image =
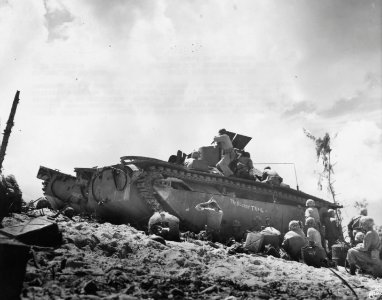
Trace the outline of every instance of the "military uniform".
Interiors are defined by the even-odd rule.
[[[282,177],[279,176],[277,172],[271,169],[264,169],[262,176],[262,182],[264,182],[271,183],[275,185],[279,185],[281,184],[283,180]]]
[[[361,269],[376,276],[382,276],[382,262],[380,258],[381,245],[381,241],[376,231],[372,229],[366,233],[363,243],[361,243],[350,249],[347,254],[347,259],[350,265],[356,265]]]
[[[214,137],[214,142],[218,143],[222,151],[222,156],[221,160],[215,165],[218,167],[222,170],[225,176],[229,176],[234,175],[232,171],[229,167],[229,165],[235,157],[235,154],[232,143],[228,135],[226,134],[222,134]]]

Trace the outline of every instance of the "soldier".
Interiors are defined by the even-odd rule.
[[[350,241],[352,245],[355,245],[355,240],[354,238],[357,233],[358,232],[362,232],[362,228],[360,223],[361,217],[366,216],[367,216],[368,212],[366,208],[362,208],[360,211],[359,215],[353,217],[348,224],[348,235],[350,239]]]
[[[299,221],[292,220],[289,224],[289,231],[285,234],[283,244],[282,242],[282,247],[288,254],[293,260],[298,261],[301,257],[301,248],[307,245],[308,243],[307,239],[300,225]]]
[[[247,179],[251,179],[254,178],[250,176],[250,170],[252,170],[254,168],[253,163],[250,157],[250,153],[246,152],[243,152],[237,160],[235,176]]]
[[[220,168],[223,173],[225,176],[229,176],[233,175],[233,174],[232,170],[228,167],[231,162],[235,157],[235,152],[233,148],[232,142],[228,135],[227,136],[227,131],[224,129],[220,129],[218,133],[219,133],[219,135],[214,137],[214,142],[216,142],[220,148],[222,152],[222,157],[220,161],[216,164],[216,167]]]
[[[310,245],[312,245],[317,248],[318,251],[316,253],[317,257],[321,259],[326,259],[326,252],[322,244],[322,240],[320,232],[316,229],[316,226],[315,219],[311,217],[308,217],[305,222],[305,224],[307,228],[307,238],[309,242]]]
[[[179,231],[179,219],[176,217],[166,212],[155,212],[149,220],[148,226],[149,234],[154,234],[162,237],[167,240],[179,241],[180,234]]]
[[[268,166],[266,167],[265,167],[263,172],[261,181],[265,183],[270,183],[275,185],[279,185],[282,183],[283,179],[283,178],[279,176],[277,172],[271,169],[272,168]]]
[[[311,199],[308,199],[306,202],[306,206],[307,208],[305,212],[305,217],[306,219],[310,217],[314,218],[315,220],[316,226],[317,224],[319,228],[320,222],[320,217],[317,207],[316,209],[315,201]]]
[[[20,213],[23,200],[22,199],[22,193],[16,180],[14,176],[10,175],[6,176],[0,175],[0,224],[3,219],[9,213],[15,212],[16,213]]]
[[[382,263],[379,256],[381,248],[381,241],[379,237],[377,232],[373,229],[374,221],[371,217],[362,216],[359,221],[362,228],[366,233],[363,242],[350,249],[347,254],[347,260],[350,266],[350,271],[351,275],[355,275],[355,273],[357,266],[364,271],[372,274],[378,276],[382,275]]]
[[[336,243],[336,242],[340,237],[340,231],[337,220],[335,217],[335,212],[333,209],[329,209],[324,215],[325,215],[324,219],[325,233],[325,237],[328,242],[328,247],[330,252],[331,251],[332,245]]]

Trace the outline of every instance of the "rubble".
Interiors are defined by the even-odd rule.
[[[42,217],[33,218],[25,222],[21,222],[17,224],[0,229],[0,233],[2,234],[18,240],[26,244],[46,247],[55,246],[59,245],[62,241],[62,236],[59,230],[56,222],[51,220],[46,217]]]
[[[270,298],[279,299],[312,299],[331,298],[346,299],[354,296],[349,288],[327,268],[315,268],[299,263],[257,254],[237,253],[228,254],[230,248],[222,244],[198,240],[191,237],[179,242],[166,240],[166,246],[154,240],[153,236],[127,225],[115,225],[108,223],[99,223],[75,215],[72,220],[60,215],[55,218],[63,235],[63,244],[56,248],[35,248],[35,258],[30,258],[27,264],[21,299],[238,299]],[[363,275],[351,276],[340,266],[336,272],[344,278],[355,291],[360,298],[367,298],[368,294],[382,284],[382,280]],[[17,221],[25,223],[27,216],[15,214],[13,219],[7,218],[4,224],[12,224]]]

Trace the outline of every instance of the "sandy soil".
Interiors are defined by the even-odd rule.
[[[63,233],[64,241],[63,245],[56,249],[35,249],[35,258],[28,262],[22,295],[22,299],[228,299],[354,299],[355,297],[349,288],[328,269],[322,268],[318,269],[302,264],[272,257],[242,254],[229,255],[225,246],[218,244],[219,248],[212,247],[206,242],[198,240],[191,240],[180,242],[167,241],[165,245],[153,240],[148,235],[128,225],[113,225],[109,223],[102,224],[76,217],[71,220],[60,216],[57,221]],[[361,299],[368,299],[369,292],[382,286],[382,280],[363,275],[350,276],[341,266],[337,272],[349,283]],[[5,219],[4,225],[25,220],[25,215],[16,215],[11,219]]]

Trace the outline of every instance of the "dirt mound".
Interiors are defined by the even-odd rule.
[[[272,257],[265,257],[243,254],[229,255],[226,247],[220,244],[212,248],[207,242],[191,239],[181,242],[166,241],[164,245],[144,233],[128,225],[113,225],[109,223],[101,224],[76,217],[71,220],[60,216],[57,221],[63,233],[64,243],[59,249],[35,249],[35,259],[31,259],[28,263],[24,284],[22,299],[202,299],[227,299],[264,298],[284,299],[329,298],[353,298],[354,296],[348,287],[328,269],[322,268],[318,269],[301,264]],[[337,272],[351,285],[360,298],[367,298],[369,292],[382,285],[382,280],[364,276],[351,276],[341,267]],[[25,216],[15,215],[16,219],[25,220]]]

